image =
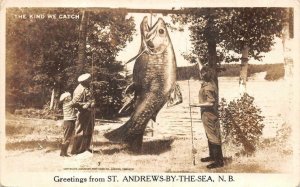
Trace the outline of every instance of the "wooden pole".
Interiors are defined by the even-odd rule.
[[[291,42],[290,31],[290,11],[292,11],[288,8],[286,8],[285,19],[283,26],[282,35],[283,52],[284,56],[284,61],[285,75],[285,79],[290,79],[292,76],[293,61],[292,56]]]

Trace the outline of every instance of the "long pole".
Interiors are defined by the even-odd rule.
[[[190,89],[190,85],[189,76],[188,79],[188,84],[189,98],[188,96],[189,102],[189,107],[190,119],[191,129],[190,127],[191,131],[191,137],[192,149],[192,153],[193,165],[196,165],[195,160],[195,155],[196,149],[194,147],[194,143],[193,128],[193,122],[192,118],[191,103]],[[186,53],[187,51],[187,38],[186,40]]]
[[[91,142],[92,140],[92,154],[94,154],[94,136],[95,120],[95,109],[93,106],[92,111],[92,115],[91,113],[92,117],[91,115],[92,119],[92,122],[93,128]],[[91,88],[91,92],[93,92],[93,88],[94,72],[94,53],[92,53],[92,68],[91,77],[92,83]]]
[[[195,154],[194,141],[193,130],[193,126],[192,113],[190,103],[191,105],[190,98],[190,83],[188,78],[188,82],[189,96],[189,109],[190,117],[190,121],[191,127],[190,125],[191,129],[190,127],[191,131],[191,135],[192,149],[192,153],[193,165],[196,165],[195,160]]]

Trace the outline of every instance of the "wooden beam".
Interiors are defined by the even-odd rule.
[[[165,15],[172,14],[210,14],[210,10],[213,8],[194,8],[172,9],[147,9],[129,8],[112,8],[104,7],[100,7],[98,8],[83,8],[83,9],[94,12],[105,12],[109,11],[113,12],[134,13],[146,13],[161,14]]]
[[[80,7],[76,8],[66,7],[60,7],[56,8],[50,7],[44,8],[46,7],[22,7],[18,10],[34,11],[53,10],[64,10],[62,9],[73,10],[90,11],[96,13],[106,12],[119,13],[127,13],[125,14],[132,13],[147,13],[168,15],[169,14],[179,14],[200,15],[211,15],[213,11],[210,10],[216,9],[220,9],[218,8],[186,8],[174,9],[176,8],[168,9],[150,9],[130,8],[120,8],[100,7]],[[15,8],[7,8],[10,9],[17,9]]]

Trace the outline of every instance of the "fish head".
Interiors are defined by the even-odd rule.
[[[150,28],[150,26],[148,24],[148,18],[146,17],[145,16],[141,24],[141,27],[142,41],[143,42],[145,49],[146,47],[148,51],[154,53],[161,53],[165,51],[170,44],[170,40],[166,25],[163,19],[161,18],[160,17],[154,25],[154,26]]]

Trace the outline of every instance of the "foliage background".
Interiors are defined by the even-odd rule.
[[[18,19],[14,15],[31,15],[49,14],[64,15],[69,14],[82,15],[82,11],[78,9],[55,8],[51,9],[36,8],[11,8],[7,10],[6,63],[6,105],[8,110],[12,111],[17,108],[42,108],[49,102],[52,90],[55,89],[56,93],[55,97],[57,101],[60,94],[66,91],[72,93],[77,85],[77,77],[82,73],[86,72],[93,73],[93,84],[97,105],[97,112],[99,117],[106,117],[113,116],[122,104],[122,91],[126,85],[126,78],[123,74],[124,68],[120,61],[116,61],[116,54],[125,47],[127,42],[132,40],[132,36],[135,31],[135,24],[132,17],[125,19],[126,13],[98,12],[89,12],[88,19],[88,26],[86,40],[86,59],[83,66],[78,61],[79,29],[81,19],[48,19],[47,17],[43,19]],[[94,72],[91,71],[93,66]]]
[[[287,11],[283,8],[252,8],[247,7],[243,8],[206,8],[202,9],[194,8],[185,8],[183,9],[192,13],[188,15],[172,15],[173,23],[185,24],[189,24],[190,35],[193,46],[192,50],[184,54],[186,59],[195,64],[197,57],[202,64],[207,64],[214,67],[218,65],[223,61],[228,63],[233,62],[239,62],[244,45],[249,46],[249,59],[252,58],[257,60],[261,60],[263,56],[262,54],[270,51],[276,36],[281,36],[284,21],[290,17],[285,15]],[[288,21],[292,22],[292,18]]]

